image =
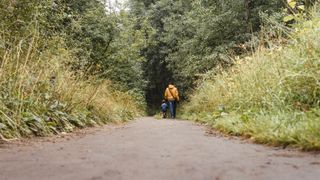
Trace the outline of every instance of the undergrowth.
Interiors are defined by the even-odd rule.
[[[15,138],[35,136],[45,136],[62,132],[70,132],[76,128],[82,128],[90,126],[101,125],[110,122],[116,123],[130,120],[143,114],[143,100],[136,98],[131,92],[122,92],[115,89],[110,81],[98,79],[94,77],[84,76],[82,73],[71,70],[69,64],[76,59],[64,45],[63,39],[57,37],[47,40],[43,40],[36,29],[29,34],[20,39],[14,41],[7,37],[5,31],[0,31],[0,136],[4,140]]]
[[[273,145],[293,146],[305,149],[320,149],[320,47],[320,19],[318,11],[312,19],[306,20],[296,25],[289,41],[284,45],[275,45],[270,48],[261,48],[253,55],[237,61],[235,65],[230,69],[214,75],[209,75],[199,86],[190,98],[190,102],[183,107],[184,118],[195,120],[206,123],[217,129],[230,134],[245,136],[258,142]]]

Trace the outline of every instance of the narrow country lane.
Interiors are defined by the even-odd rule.
[[[56,142],[40,142],[25,146],[12,145],[0,148],[0,180],[110,180],[234,180],[258,180],[262,179],[267,180],[275,179],[284,180],[316,180],[320,178],[320,155],[313,153],[305,153],[291,150],[285,150],[252,144],[239,140],[206,135],[204,128],[187,121],[157,120],[150,118],[141,118],[122,127],[112,127],[108,126],[96,132],[87,134],[86,136],[60,140]]]

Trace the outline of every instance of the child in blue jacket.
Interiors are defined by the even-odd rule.
[[[166,117],[168,106],[167,102],[164,100],[163,100],[161,105],[162,115],[163,113],[163,118],[167,118]]]

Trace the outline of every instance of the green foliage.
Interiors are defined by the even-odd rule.
[[[175,50],[166,58],[169,63],[169,68],[173,73],[179,84],[182,89],[187,90],[194,86],[199,75],[211,70],[219,65],[228,66],[232,64],[229,56],[241,55],[252,49],[252,44],[247,43],[260,29],[261,22],[259,14],[261,11],[270,14],[280,11],[281,6],[278,1],[210,1],[198,0],[193,2],[192,6],[192,10],[186,13],[180,18],[168,24],[167,29],[170,38],[168,40],[176,39]],[[186,30],[185,34],[179,32]]]
[[[315,4],[316,0],[288,0],[286,4],[286,8],[285,11],[287,15],[283,18],[283,21],[287,23],[293,22],[295,21],[299,21],[299,19],[304,18],[309,11],[311,7]]]
[[[163,92],[169,79],[174,79],[180,90],[182,96],[187,95],[190,90],[196,85],[196,82],[200,75],[221,65],[229,67],[232,63],[230,56],[241,55],[253,50],[253,43],[248,43],[254,36],[258,36],[262,22],[260,16],[261,11],[268,15],[282,11],[284,5],[281,1],[273,0],[260,0],[256,1],[248,0],[235,1],[229,0],[225,1],[213,0],[215,1],[199,0],[161,0],[155,1],[135,0],[131,0],[131,14],[138,17],[143,22],[147,20],[156,33],[148,36],[150,42],[146,47],[142,49],[142,55],[146,58],[145,68],[145,77],[149,82],[147,91],[147,95],[149,104],[160,102]],[[137,27],[139,30],[139,20]]]
[[[0,4],[0,96],[0,133],[8,138],[32,135],[42,135],[64,131],[70,131],[75,127],[84,127],[111,121],[128,120],[140,114],[146,97],[149,106],[160,102],[169,79],[174,79],[183,97],[197,85],[198,78],[202,76],[205,80],[188,106],[187,113],[192,117],[199,114],[217,127],[226,127],[237,134],[249,133],[251,137],[258,134],[242,128],[252,127],[250,123],[258,125],[253,132],[258,132],[264,126],[274,127],[279,122],[287,121],[286,115],[295,112],[290,118],[300,122],[303,128],[310,128],[310,117],[317,117],[319,103],[318,82],[317,50],[318,44],[313,40],[318,39],[313,24],[318,24],[317,20],[309,21],[300,27],[294,27],[294,22],[306,17],[315,0],[280,1],[276,0],[242,0],[238,1],[224,0],[129,0],[130,10],[115,12],[107,11],[104,2],[99,0],[21,0],[17,1],[2,0]],[[292,32],[295,28],[303,30],[296,33],[285,50],[278,49],[279,44],[288,43],[283,37],[292,37]],[[264,116],[274,120],[270,126],[263,121],[260,125],[255,121]],[[246,61],[237,61],[256,49],[258,53]],[[290,121],[293,134],[301,130],[292,125]],[[228,121],[223,119],[229,114],[236,114]],[[228,74],[222,70],[233,66]],[[255,58],[255,63],[247,63],[251,60]],[[285,130],[285,126],[279,126],[281,130]],[[294,142],[304,143],[300,139]],[[234,62],[231,57],[237,57]],[[280,116],[273,117],[274,113]],[[236,124],[240,126],[230,126]]]
[[[78,59],[78,61],[73,62],[73,70],[79,70],[89,75],[99,75],[102,79],[106,77],[111,80],[127,89],[135,89],[138,93],[143,93],[146,83],[142,76],[141,63],[145,60],[140,57],[140,53],[139,50],[145,46],[146,41],[141,31],[135,30],[131,27],[135,24],[135,18],[128,16],[126,12],[122,12],[118,13],[110,12],[107,13],[102,2],[94,0],[88,1],[62,1],[55,1],[55,5],[54,9],[62,9],[62,13],[67,15],[60,22],[60,34],[65,34],[67,45]],[[51,14],[47,17],[52,18]]]
[[[28,43],[26,46],[29,51],[24,51],[19,47],[10,48],[5,50],[1,65],[0,88],[0,120],[1,126],[0,133],[7,138],[33,136],[42,136],[50,134],[56,134],[60,132],[69,132],[76,128],[82,128],[110,122],[120,122],[132,119],[142,113],[143,109],[143,104],[137,103],[132,94],[121,92],[112,88],[112,84],[107,81],[99,81],[95,78],[86,79],[82,77],[77,76],[72,72],[65,69],[64,61],[70,62],[73,57],[62,47],[55,49],[51,48],[39,54],[36,50],[39,39],[35,39],[33,43],[23,42],[21,45]],[[55,52],[52,55],[51,51]],[[31,57],[26,59],[25,57]]]
[[[201,84],[191,98],[191,102],[185,106],[185,117],[205,122],[222,131],[236,135],[243,135],[251,138],[258,142],[270,144],[285,145],[290,145],[307,149],[320,149],[319,128],[320,93],[319,76],[319,56],[320,40],[318,34],[319,32],[320,18],[315,14],[311,20],[305,20],[295,25],[296,31],[291,34],[292,39],[285,45],[280,46],[276,44],[268,49],[262,47],[253,55],[237,61],[234,67],[228,70],[212,76],[209,73],[206,78]],[[224,107],[222,112],[220,106]]]
[[[9,1],[3,0],[0,7],[0,38],[0,139],[31,136],[41,136],[63,132],[69,132],[76,128],[82,128],[110,122],[121,122],[129,120],[142,114],[144,109],[144,100],[141,96],[144,82],[141,70],[141,64],[144,59],[139,56],[139,51],[145,43],[143,35],[140,31],[133,30],[132,25],[135,20],[124,12],[120,14],[106,12],[104,6],[100,1],[92,0],[69,1],[59,0],[33,1]]]

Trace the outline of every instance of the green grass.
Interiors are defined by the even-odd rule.
[[[292,146],[307,149],[320,149],[320,35],[320,17],[315,15],[311,20],[307,20],[296,25],[296,30],[289,41],[286,45],[278,46],[274,45],[271,49],[261,48],[253,55],[237,61],[234,67],[221,73],[207,77],[199,86],[191,97],[190,102],[185,105],[183,109],[183,117],[189,119],[195,120],[206,123],[219,130],[234,135],[240,135],[252,138],[257,142],[273,145],[279,145]]]
[[[94,77],[85,76],[79,72],[71,71],[68,64],[76,60],[71,54],[69,50],[65,49],[59,38],[48,40],[41,39],[36,32],[30,34],[16,43],[6,48],[0,47],[0,139],[5,140],[15,138],[38,136],[45,136],[55,134],[62,132],[70,132],[77,128],[100,125],[111,122],[118,123],[134,119],[136,117],[142,115],[144,110],[142,101],[137,99],[133,95],[128,92],[122,92],[115,89],[110,81],[98,79]],[[0,42],[8,43],[4,33],[0,35]],[[39,51],[44,40],[48,48]]]

